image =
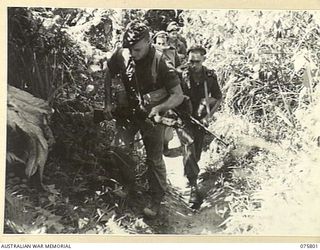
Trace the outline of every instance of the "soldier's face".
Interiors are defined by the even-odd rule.
[[[202,69],[202,65],[204,61],[205,57],[198,52],[190,52],[188,58],[188,62],[190,65],[191,69],[195,71],[196,72],[200,71]]]
[[[169,32],[169,37],[174,40],[177,39],[178,33],[178,31],[174,30],[173,30]]]
[[[162,48],[166,47],[167,45],[167,39],[164,37],[157,37],[156,40],[156,45],[157,45]]]
[[[149,39],[144,39],[138,42],[130,48],[129,48],[132,58],[136,61],[140,60],[145,57],[148,52],[150,47],[150,43]]]

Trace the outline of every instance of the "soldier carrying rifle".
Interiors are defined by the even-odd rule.
[[[222,100],[222,94],[218,84],[217,77],[214,71],[207,68],[202,64],[205,60],[206,50],[201,46],[193,46],[187,50],[188,62],[186,66],[181,67],[183,94],[189,97],[192,105],[192,116],[206,126],[207,126],[214,113],[219,107]],[[203,144],[205,132],[202,130],[197,129],[193,131],[194,133],[194,141],[196,161],[200,160]]]
[[[106,94],[104,111],[108,119],[112,119],[111,88],[111,79],[119,73],[127,94],[129,106],[133,110],[138,109],[146,111],[149,117],[156,119],[161,114],[181,104],[183,100],[183,95],[179,77],[176,71],[151,44],[150,32],[148,27],[144,24],[140,22],[135,21],[128,24],[124,34],[122,48],[117,49],[111,57],[107,64],[105,87]],[[131,126],[132,135],[139,131],[142,136],[146,151],[146,161],[148,168],[148,178],[151,196],[152,196],[151,203],[143,211],[146,216],[156,216],[160,208],[160,204],[164,197],[166,189],[166,168],[163,159],[163,151],[164,125],[158,124],[153,126],[137,116],[136,119],[132,119]],[[162,89],[167,92],[167,97],[156,103],[150,102],[149,98],[153,92]],[[153,66],[151,65],[157,64],[156,73]]]
[[[175,109],[177,114],[184,124],[183,129],[178,129],[177,131],[182,147],[184,169],[184,173],[187,178],[191,189],[189,203],[191,203],[193,208],[199,208],[202,202],[202,197],[200,197],[197,183],[199,171],[198,163],[200,159],[203,147],[204,138],[206,133],[210,134],[226,147],[228,145],[207,129],[208,124],[214,113],[218,108],[222,100],[222,95],[217,81],[217,77],[213,70],[210,70],[203,65],[205,58],[206,50],[201,46],[193,46],[187,51],[188,63],[179,67],[182,81],[182,87],[184,94],[189,100],[191,108],[191,113],[185,110],[183,111]]]

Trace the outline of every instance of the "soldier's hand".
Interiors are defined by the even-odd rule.
[[[207,118],[203,118],[202,120],[201,118],[201,123],[206,127],[210,126],[209,125],[210,120]]]
[[[104,109],[104,113],[107,120],[109,120],[113,119],[112,112],[111,114],[112,109],[112,105],[106,105]]]
[[[154,107],[151,109],[151,111],[148,116],[150,118],[155,118],[161,116],[158,114],[164,110],[162,110],[163,108],[159,105]]]

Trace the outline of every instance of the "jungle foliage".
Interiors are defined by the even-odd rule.
[[[134,152],[129,152],[132,161],[127,160],[130,164],[122,164],[128,152],[112,145],[115,129],[115,121],[93,124],[92,111],[103,106],[103,92],[104,69],[106,60],[119,42],[124,28],[130,21],[138,19],[149,24],[153,31],[163,30],[170,21],[178,21],[188,45],[201,44],[207,48],[206,65],[216,71],[223,92],[224,102],[209,128],[224,137],[233,147],[221,149],[214,143],[208,145],[201,164],[206,167],[201,176],[201,187],[206,198],[203,207],[203,222],[212,212],[222,218],[218,229],[224,233],[248,234],[279,233],[311,234],[319,230],[316,223],[319,198],[317,185],[319,173],[319,128],[320,35],[320,16],[318,11],[182,10],[119,10],[52,8],[8,8],[8,89],[6,197],[5,233],[154,233],[153,229],[140,217],[139,208],[148,195],[145,174],[144,155],[140,144],[136,143]],[[128,200],[127,195],[132,186],[127,187],[128,182],[133,185],[137,195],[135,200]],[[283,219],[288,217],[300,219],[289,223]],[[91,84],[95,87],[93,93],[86,90]],[[296,224],[303,221],[303,227]]]

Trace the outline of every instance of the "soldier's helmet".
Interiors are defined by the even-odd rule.
[[[177,22],[173,21],[174,22],[170,22],[167,27],[166,31],[169,32],[174,31],[178,31],[179,29],[179,24],[178,26]]]
[[[149,27],[145,24],[141,22],[137,21],[132,21],[127,25],[123,38],[123,48],[129,48],[136,44],[138,42],[145,38],[150,38],[150,31]]]
[[[158,38],[163,38],[168,39],[168,33],[164,31],[160,31],[156,33],[153,37],[154,44],[155,43],[157,38],[160,37]]]

